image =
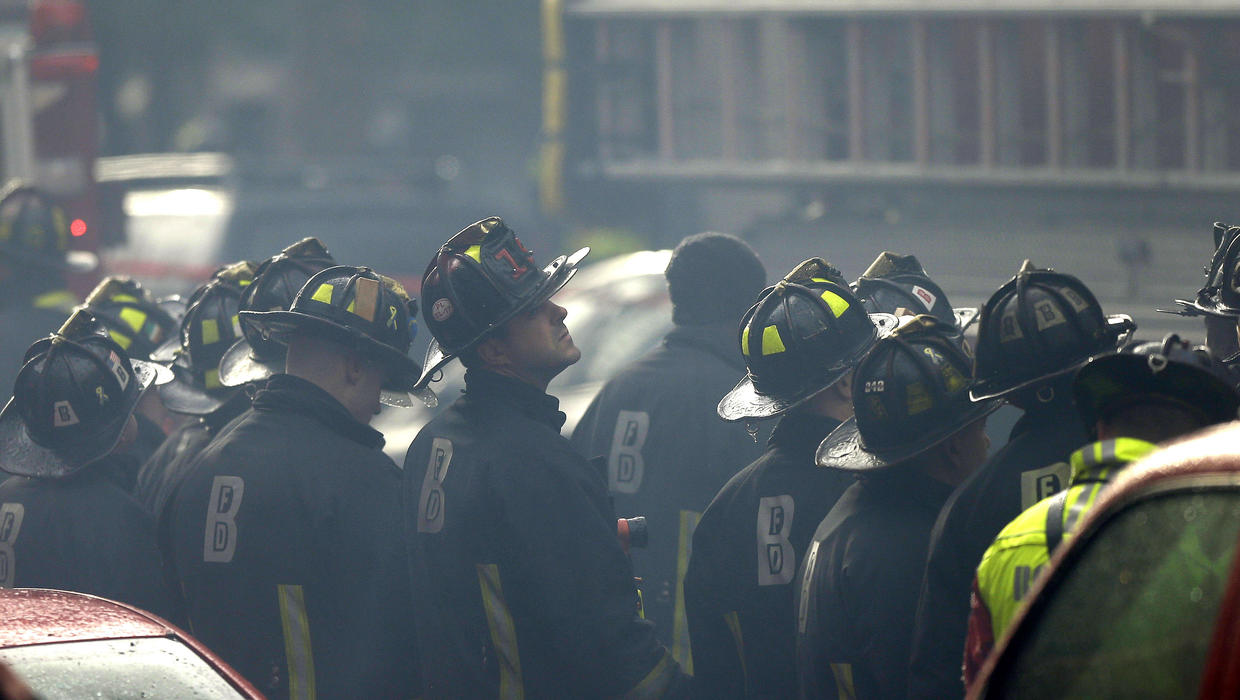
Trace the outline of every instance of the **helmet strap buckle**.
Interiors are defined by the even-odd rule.
[[[1049,386],[1042,386],[1037,391],[1035,395],[1037,400],[1041,403],[1049,403],[1055,399],[1055,391],[1053,387]]]

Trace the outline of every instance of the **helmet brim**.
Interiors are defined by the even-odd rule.
[[[1240,309],[1224,305],[1220,302],[1205,303],[1195,300],[1174,299],[1174,303],[1180,307],[1176,309],[1155,309],[1155,312],[1190,317],[1210,316],[1235,320],[1240,318]]]
[[[217,390],[209,390],[199,385],[190,372],[181,365],[173,364],[172,369],[174,380],[157,388],[161,401],[168,410],[182,415],[205,416],[213,413],[225,404],[234,394],[236,390],[230,387]]]
[[[548,300],[567,284],[576,273],[582,260],[588,255],[590,248],[584,247],[567,256],[559,256],[543,269],[544,281],[524,300],[500,316],[487,327],[458,348],[450,351],[443,348],[436,339],[432,338],[424,360],[422,373],[414,385],[414,389],[422,389],[434,381],[434,377],[445,365],[464,351],[478,343],[490,333],[524,311],[537,307]]]
[[[383,389],[408,392],[414,391],[419,374],[419,368],[415,360],[407,355],[362,333],[327,319],[297,311],[278,310],[265,312],[241,311],[239,315],[242,322],[249,324],[265,336],[285,345],[293,332],[301,331],[324,337],[331,338],[348,346],[357,348],[387,364],[392,368],[392,377],[384,384]]]
[[[1148,365],[1151,356],[1126,353],[1115,353],[1096,358],[1080,369],[1073,383],[1074,398],[1085,429],[1092,433],[1102,408],[1129,397],[1148,395],[1162,396],[1188,404],[1201,411],[1213,422],[1224,422],[1237,419],[1240,406],[1240,398],[1235,389],[1222,379],[1203,369],[1182,363],[1171,362],[1152,375]],[[1104,395],[1095,387],[1112,387],[1116,390]]]
[[[955,320],[955,323],[961,332],[965,331],[971,326],[978,321],[980,314],[980,308],[976,307],[958,307],[952,309]]]
[[[248,383],[265,381],[273,375],[284,371],[285,359],[284,354],[270,358],[262,358],[256,355],[248,341],[243,338],[238,340],[225,352],[219,364],[219,379],[221,384],[228,387],[241,386]]]
[[[781,394],[765,394],[759,392],[749,374],[742,378],[735,387],[724,396],[717,405],[717,415],[725,421],[762,420],[779,416],[803,404],[841,379],[872,349],[879,339],[889,336],[899,324],[899,319],[893,315],[884,313],[874,313],[869,316],[875,327],[876,331],[872,338],[836,366],[792,392]]]
[[[856,472],[873,471],[895,467],[927,451],[948,439],[967,426],[992,413],[1002,406],[1002,401],[991,400],[973,403],[952,424],[934,432],[920,435],[910,442],[887,449],[879,449],[866,445],[860,433],[855,416],[849,418],[824,439],[816,451],[815,460],[817,466]]]
[[[50,448],[38,444],[31,436],[12,396],[0,412],[0,454],[5,455],[0,470],[15,475],[36,478],[60,478],[70,475],[110,453],[118,443],[132,414],[143,396],[160,374],[158,365],[141,361],[130,361],[139,388],[128,396],[117,413],[117,417],[102,428],[90,439]]]

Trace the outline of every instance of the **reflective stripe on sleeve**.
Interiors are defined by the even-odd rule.
[[[732,635],[734,643],[740,663],[744,682],[744,687],[748,689],[747,667],[744,646],[743,636],[738,614],[736,611],[730,611],[724,615],[724,620]]]
[[[303,590],[301,585],[279,584],[277,588],[289,677],[289,698],[294,699],[312,699],[316,697],[313,652]]]
[[[684,594],[684,582],[691,553],[693,532],[701,518],[701,513],[682,509],[679,515],[679,538],[675,587],[675,596],[673,621],[672,656],[680,664],[685,673],[689,675],[693,674],[691,646],[687,621]]]
[[[837,698],[840,700],[856,700],[856,694],[851,663],[831,663],[830,665],[836,684]]]
[[[634,687],[624,694],[623,700],[656,700],[662,696],[668,687],[676,677],[677,666],[670,654],[664,652],[660,660],[648,674]]]
[[[505,600],[498,565],[494,564],[477,564],[476,568],[491,640],[499,667],[499,700],[522,700],[524,696],[523,679],[514,622]]]

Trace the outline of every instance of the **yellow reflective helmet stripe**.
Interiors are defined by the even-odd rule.
[[[215,319],[205,319],[200,323],[202,340],[203,344],[208,345],[218,343],[220,339],[220,335],[218,323]]]
[[[481,263],[481,252],[480,245],[474,245],[467,248],[463,253],[469,257],[480,263]]]
[[[114,330],[110,330],[109,335],[113,341],[123,349],[128,350],[132,343],[132,338],[126,335],[120,333]]]
[[[307,611],[302,586],[298,585],[278,584],[277,589],[288,670],[289,694],[290,699],[311,699],[316,697],[314,662]]]
[[[209,390],[218,389],[222,387],[219,377],[219,368],[213,368],[204,373],[204,387]]]
[[[311,298],[316,301],[327,304],[332,304],[334,287],[329,283],[322,283],[312,296]]]
[[[763,355],[770,355],[784,352],[786,348],[780,335],[777,327],[773,325],[769,325],[763,329],[762,342],[762,346],[761,350]]]
[[[136,331],[142,329],[146,322],[148,317],[147,313],[136,308],[130,307],[125,307],[119,313],[119,318]]]
[[[849,302],[841,296],[830,290],[822,291],[821,297],[828,305],[836,318],[839,318],[850,306]]]
[[[748,324],[742,329],[741,338],[741,349],[743,356],[747,357],[750,355],[749,348],[749,336],[750,332]]]

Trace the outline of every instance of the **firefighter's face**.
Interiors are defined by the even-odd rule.
[[[566,368],[579,360],[581,354],[564,322],[568,311],[549,300],[536,308],[518,316],[508,323],[503,336],[497,339],[502,350],[505,362],[509,364],[512,371],[544,385]]]

